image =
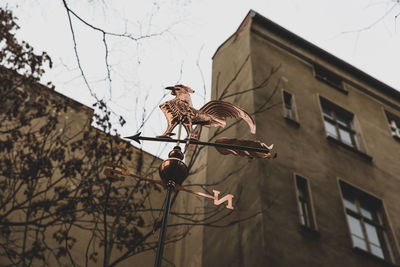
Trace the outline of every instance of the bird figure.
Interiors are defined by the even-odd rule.
[[[230,117],[239,119],[241,118],[246,121],[250,128],[250,133],[255,134],[256,128],[255,122],[247,112],[241,108],[228,102],[215,100],[208,102],[198,110],[193,107],[190,94],[195,92],[190,87],[182,85],[177,85],[173,86],[164,88],[172,91],[170,93],[176,97],[159,105],[160,108],[163,112],[168,122],[168,126],[165,133],[158,137],[169,138],[173,135],[172,130],[180,123],[183,125],[187,133],[188,139],[198,139],[198,135],[193,132],[192,125],[197,125],[209,127],[225,127],[226,123],[226,118]]]

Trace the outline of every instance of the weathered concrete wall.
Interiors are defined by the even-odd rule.
[[[260,179],[256,163],[245,158],[230,156],[223,156],[211,148],[208,155],[207,174],[207,183],[227,179],[216,188],[224,194],[229,193],[235,194],[233,213],[226,217],[218,225],[230,225],[220,228],[204,228],[203,266],[257,266],[258,263],[262,263],[262,253],[257,253],[264,246],[262,228]],[[223,90],[228,87],[225,96],[255,87],[252,75],[252,63],[254,59],[250,49],[250,32],[251,20],[245,20],[234,35],[221,47],[214,57],[213,62],[213,84],[212,99],[218,99],[223,94]],[[250,91],[243,94],[238,94],[222,99],[238,105],[250,113],[253,113],[255,109],[253,97],[253,93]],[[245,122],[242,121],[218,135],[232,138],[255,139]],[[209,137],[213,136],[217,130],[213,129],[210,133]],[[227,211],[221,210],[221,217]]]
[[[235,194],[235,211],[224,219],[224,224],[254,215],[253,218],[222,228],[204,227],[202,249],[202,262],[195,266],[382,266],[382,261],[357,253],[353,250],[340,192],[339,179],[351,184],[383,201],[388,223],[387,232],[391,234],[390,245],[398,264],[400,229],[400,163],[400,144],[391,135],[384,109],[400,116],[400,99],[394,98],[383,91],[370,85],[302,47],[293,45],[291,40],[285,39],[253,22],[247,17],[237,32],[220,47],[214,57],[213,72],[212,98],[216,99],[223,94],[223,89],[229,85],[228,95],[263,84],[273,68],[280,66],[278,71],[271,76],[270,80],[259,89],[230,97],[224,100],[237,104],[250,112],[256,112],[257,132],[256,137],[250,135],[247,126],[242,122],[226,131],[221,135],[231,137],[257,139],[269,144],[274,143],[279,157],[273,160],[251,160],[220,155],[211,148],[208,153],[206,178],[209,183],[225,177],[233,171],[233,175],[216,189]],[[353,120],[357,134],[359,153],[330,140],[326,136],[320,103],[321,96],[355,115]],[[294,178],[295,173],[307,178],[310,185],[318,231],[307,231],[300,225],[296,198]],[[345,94],[315,78],[313,63],[317,63],[344,77]],[[284,118],[282,102],[282,88],[294,95],[299,124],[294,124]],[[259,107],[266,107],[265,111],[257,112]],[[209,138],[216,132],[212,129]]]
[[[385,230],[390,236],[388,244],[394,255],[392,261],[399,265],[400,212],[400,143],[392,137],[384,110],[388,111],[400,117],[400,97],[369,77],[338,59],[288,32],[276,25],[269,29],[273,22],[260,22],[260,16],[250,12],[235,33],[219,47],[213,59],[212,99],[233,95],[223,100],[239,105],[254,115],[257,125],[257,136],[252,136],[244,122],[233,125],[218,136],[234,137],[260,140],[268,144],[274,143],[279,157],[273,160],[251,160],[230,156],[222,156],[213,149],[209,149],[206,158],[206,170],[202,171],[202,179],[224,194],[231,193],[235,195],[233,214],[228,214],[222,208],[220,213],[224,218],[216,224],[223,227],[205,227],[195,232],[196,238],[187,239],[175,253],[177,266],[358,266],[393,266],[365,253],[358,253],[353,248],[338,181],[343,181],[381,200],[387,220]],[[321,96],[353,114],[353,126],[356,131],[357,150],[350,149],[326,137],[320,101]],[[309,182],[317,230],[308,230],[300,225],[294,175],[304,176]],[[315,78],[314,64],[319,64],[342,77],[345,93]],[[294,95],[298,121],[294,123],[284,117],[282,89]],[[213,138],[217,130],[211,129],[207,137]],[[206,208],[213,208],[212,202],[205,200]],[[259,88],[243,94],[239,92],[251,88]]]
[[[291,46],[287,39],[285,46],[304,56],[299,58],[271,41],[285,42],[272,33],[255,26],[251,39],[254,76],[255,83],[261,81],[264,73],[273,66],[282,65],[276,80],[283,76],[287,79],[280,87],[294,94],[300,123],[299,127],[293,125],[284,119],[281,108],[271,110],[257,117],[258,138],[275,143],[280,156],[268,165],[260,162],[260,167],[269,168],[274,180],[266,180],[265,188],[272,187],[274,192],[279,196],[270,210],[272,218],[265,214],[264,222],[265,242],[269,244],[265,254],[266,262],[273,266],[378,266],[378,263],[365,256],[356,255],[353,251],[344,213],[338,183],[339,178],[354,185],[384,201],[389,221],[394,226],[391,246],[398,256],[398,246],[400,218],[399,214],[400,188],[400,157],[399,144],[391,135],[383,109],[395,112],[387,103],[373,97],[346,83],[347,95],[316,79],[309,61],[313,61],[326,66],[361,87],[396,105],[399,111],[400,99],[392,99],[380,92],[378,88],[372,88],[361,81],[344,73],[339,69],[297,47]],[[319,99],[320,95],[354,114],[364,148],[363,152],[373,157],[371,162],[358,154],[327,139],[324,128]],[[298,219],[293,178],[293,171],[307,178],[311,186],[319,231],[319,235],[314,235],[301,230],[297,224]],[[280,93],[272,97],[272,102],[277,103],[283,100]],[[266,92],[256,92],[254,99],[261,100]],[[270,201],[267,194],[263,194],[265,198],[263,202],[266,207]]]

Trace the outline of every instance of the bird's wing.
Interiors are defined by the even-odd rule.
[[[229,117],[236,118],[238,119],[241,118],[246,121],[250,128],[251,133],[255,134],[256,129],[256,125],[254,120],[253,119],[246,111],[239,107],[235,105],[228,102],[222,101],[214,100],[205,104],[205,105],[198,111],[203,112],[215,117],[220,120],[224,120]]]

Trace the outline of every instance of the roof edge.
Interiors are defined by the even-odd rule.
[[[218,47],[214,53],[211,58],[213,60],[216,55],[223,46],[231,39],[238,34],[241,30],[250,20],[256,13],[255,11],[251,10],[246,14],[246,15],[235,32],[232,34],[220,45]]]
[[[233,37],[239,33],[241,28],[249,22],[249,18],[253,22],[284,38],[289,40],[294,44],[319,57],[323,60],[339,68],[381,92],[391,97],[400,102],[400,92],[389,85],[383,82],[339,58],[308,41],[265,17],[259,13],[251,9],[250,9],[236,31],[218,47],[212,57],[212,60],[222,47]]]
[[[255,11],[251,10],[252,14],[252,18],[254,22],[263,27],[269,30],[286,39],[288,39],[297,46],[301,47],[331,64],[337,66],[341,69],[350,74],[356,77],[360,80],[364,82],[377,90],[394,98],[400,102],[400,92],[387,84],[370,75],[356,67],[341,59],[328,52],[279,25],[272,21]]]

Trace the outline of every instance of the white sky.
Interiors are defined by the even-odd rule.
[[[107,0],[69,0],[69,5],[76,13],[94,25],[112,32],[128,32],[136,36],[168,31],[159,36],[136,42],[124,39],[108,37],[110,53],[109,60],[112,67],[112,96],[110,101],[109,84],[106,79],[105,52],[101,34],[83,25],[73,18],[79,52],[82,65],[92,88],[98,96],[106,98],[115,112],[124,116],[128,123],[120,132],[124,136],[136,133],[142,114],[142,107],[146,106],[146,115],[163,97],[165,86],[181,83],[191,86],[196,92],[193,96],[194,104],[198,109],[204,102],[203,86],[207,89],[205,99],[209,100],[211,80],[211,57],[220,44],[235,31],[250,9],[252,9],[280,25],[396,89],[400,89],[399,65],[400,61],[400,15],[396,22],[395,16],[400,13],[400,4],[393,0],[374,1],[358,0],[263,0],[244,1],[228,0],[163,0],[159,1]],[[54,62],[54,68],[48,71],[44,81],[52,81],[56,86],[56,90],[89,106],[94,102],[80,75],[73,50],[73,45],[66,12],[61,0],[11,0],[1,6],[7,5],[19,19],[20,30],[18,36],[29,43],[38,51],[48,51]],[[160,110],[156,108],[149,120],[141,131],[148,136],[160,135],[165,130],[166,122]],[[146,143],[142,148],[157,155],[161,148],[157,145]],[[204,76],[204,84],[197,64],[197,60]],[[355,31],[372,25],[372,28],[359,32]],[[169,147],[161,155],[165,157]],[[172,97],[167,96],[164,101]]]

